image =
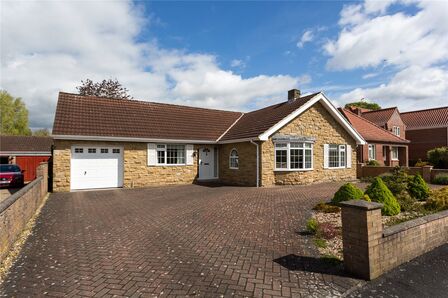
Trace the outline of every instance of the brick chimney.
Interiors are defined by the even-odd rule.
[[[300,90],[296,89],[292,89],[288,91],[288,102],[293,102],[297,99],[300,98],[301,94]]]

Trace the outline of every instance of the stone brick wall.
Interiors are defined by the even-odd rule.
[[[70,167],[71,147],[74,145],[88,145],[121,146],[125,149],[123,150],[124,158],[124,187],[129,188],[136,187],[181,184],[192,184],[197,178],[198,171],[197,160],[197,153],[195,157],[193,165],[177,166],[147,166],[147,143],[106,142],[73,141],[59,140],[54,140],[54,147],[53,172],[53,191],[57,192],[62,191],[70,191]],[[199,148],[195,144],[195,151]]]
[[[0,203],[0,264],[7,255],[12,246],[18,238],[28,222],[33,216],[42,204],[47,194],[48,188],[48,163],[43,163],[37,167],[37,178],[28,184],[23,188]]]
[[[319,102],[278,131],[277,133],[284,134],[298,135],[316,138],[313,154],[314,169],[309,171],[294,171],[290,172],[284,171],[278,172],[274,171],[275,166],[274,145],[272,139],[262,143],[261,150],[261,182],[262,186],[297,184],[308,184],[318,182],[352,180],[356,179],[356,142],[347,132],[328,112]],[[352,146],[352,164],[351,168],[337,169],[324,169],[324,151],[323,144],[348,144]]]
[[[381,204],[357,200],[342,203],[342,227],[343,235],[344,267],[350,272],[364,279],[371,280],[392,269],[397,266],[448,242],[448,210],[409,221],[384,229],[381,220]]]
[[[256,186],[256,146],[248,142],[243,142],[239,143],[225,144],[219,146],[219,177],[221,182],[232,185],[237,185]],[[239,158],[239,169],[229,169],[229,158],[231,150],[235,148],[238,152]]]

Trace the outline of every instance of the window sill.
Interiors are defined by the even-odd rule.
[[[331,167],[325,168],[328,170],[334,170],[343,169],[347,169],[347,167],[343,166],[345,167]]]
[[[310,169],[274,169],[274,172],[302,172],[313,171],[314,169],[312,168]]]
[[[231,170],[239,170],[239,168],[231,167],[228,168]]]

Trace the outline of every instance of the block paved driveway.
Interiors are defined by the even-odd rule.
[[[301,233],[313,206],[318,202],[328,199],[341,184],[330,183],[310,186],[277,187],[273,188],[212,187],[192,185],[141,189],[96,191],[52,194],[38,219],[33,233],[28,240],[18,259],[0,288],[0,294],[7,296],[96,296],[100,297],[121,296],[178,296],[194,295],[211,297],[228,296],[282,296],[305,297],[339,296],[361,282],[344,275],[340,266],[330,264],[319,258],[311,238]]]

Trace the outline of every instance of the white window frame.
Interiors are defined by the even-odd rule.
[[[393,126],[393,131],[394,135],[399,136],[400,136],[400,127],[398,126]]]
[[[229,169],[239,170],[239,154],[237,149],[235,148],[234,148],[230,151],[229,158]],[[233,166],[234,162],[232,159],[236,159],[236,163],[237,167]],[[236,152],[236,156],[232,156],[232,152],[233,153]]]
[[[314,170],[314,142],[305,142],[274,142],[274,171],[310,171]],[[301,150],[303,153],[303,168],[291,168],[291,150]],[[288,151],[286,155],[287,161],[287,168],[277,168],[277,151],[282,151],[284,150]],[[306,151],[311,151],[311,167],[306,168]],[[291,143],[296,144],[296,143],[303,144],[302,147],[291,147]],[[286,147],[278,148],[275,146],[278,144],[286,144]],[[306,148],[305,144],[310,144],[312,148]]]
[[[342,169],[347,167],[347,145],[345,144],[329,144],[328,151],[328,168],[331,169]],[[331,147],[333,146],[337,146],[338,158],[338,163],[339,165],[335,167],[333,166],[331,166],[330,157],[330,151],[332,150]],[[344,158],[342,158],[342,156],[341,152],[344,152]],[[343,164],[342,162],[343,160]]]
[[[186,165],[187,153],[186,146],[183,144],[156,144],[155,148],[156,150],[156,165],[159,166],[184,166]],[[184,147],[184,163],[168,164],[167,161],[168,158],[167,153],[167,148],[169,145],[182,146]],[[164,161],[163,163],[159,163],[158,152],[164,152]]]
[[[399,161],[399,147],[393,146],[391,148],[391,160],[397,161],[398,159]],[[396,152],[396,157],[394,157],[394,152]]]
[[[374,144],[369,144],[368,147],[368,160],[376,160],[376,145]]]

